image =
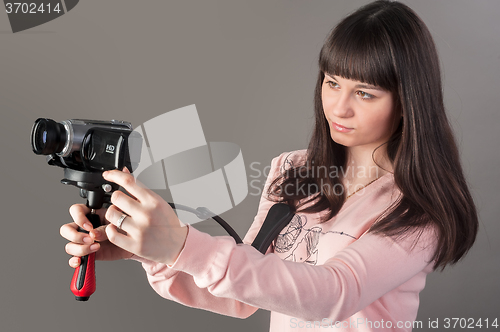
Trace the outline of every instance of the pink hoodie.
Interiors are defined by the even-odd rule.
[[[432,229],[425,229],[416,243],[416,233],[400,239],[366,233],[376,218],[393,202],[397,199],[400,192],[395,185],[393,175],[388,173],[348,199],[338,214],[326,223],[318,223],[318,214],[297,214],[263,255],[250,245],[257,234],[270,208],[275,202],[269,201],[265,196],[268,185],[288,164],[300,162],[305,156],[306,149],[284,154],[272,159],[271,168],[260,202],[258,212],[244,240],[244,244],[237,245],[230,236],[211,236],[190,226],[185,245],[178,258],[172,266],[157,263],[134,256],[134,260],[141,261],[151,285],[162,297],[187,305],[234,317],[247,318],[259,308],[271,311],[270,331],[323,331],[328,328],[344,331],[411,331],[413,326],[421,328],[415,320],[419,304],[419,293],[425,286],[426,275],[433,270],[432,257],[436,247],[436,235]]]

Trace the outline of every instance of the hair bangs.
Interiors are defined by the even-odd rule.
[[[378,86],[384,89],[392,92],[396,92],[398,87],[396,72],[392,56],[393,52],[387,34],[387,30],[382,26],[376,17],[372,17],[364,22],[356,22],[350,25],[340,23],[332,33],[320,52],[319,65],[320,69],[325,73]]]

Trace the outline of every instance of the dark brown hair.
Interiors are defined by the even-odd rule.
[[[322,86],[326,73],[379,86],[391,92],[395,99],[395,111],[403,113],[401,123],[387,143],[387,155],[393,166],[395,183],[402,194],[377,220],[371,228],[370,232],[399,237],[434,225],[438,231],[438,246],[434,256],[435,268],[455,263],[465,255],[475,241],[478,225],[477,212],[464,176],[455,139],[444,108],[441,77],[437,52],[431,34],[420,18],[407,6],[395,1],[376,1],[359,9],[341,21],[330,33],[321,50],[319,57],[319,73],[315,91],[315,126],[308,146],[306,161],[302,164],[293,166],[273,181],[268,192],[270,199],[287,202],[298,212],[313,213],[326,211],[320,221],[325,222],[337,214],[346,200],[345,192],[337,193],[331,190],[322,191],[321,187],[335,188],[343,183],[341,177],[330,177],[324,172],[311,176],[312,166],[317,168],[335,166],[341,168],[346,166],[346,148],[331,139],[329,125],[324,115],[321,96]],[[301,185],[318,189],[314,193],[297,190]]]

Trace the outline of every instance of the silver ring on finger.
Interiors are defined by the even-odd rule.
[[[119,218],[119,220],[117,222],[116,227],[121,230],[122,228],[121,229],[122,224],[126,217],[128,217],[128,215],[124,214]]]

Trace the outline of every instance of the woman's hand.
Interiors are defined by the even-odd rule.
[[[81,263],[81,257],[96,251],[96,260],[118,260],[132,257],[132,253],[122,249],[111,243],[108,239],[105,229],[109,223],[104,220],[105,225],[99,227],[94,230],[92,225],[85,215],[91,211],[88,207],[82,204],[76,204],[70,207],[70,213],[74,222],[63,225],[60,229],[60,234],[66,239],[70,241],[66,246],[66,253],[74,256],[69,261],[69,265],[76,269]],[[102,222],[106,209],[101,209],[97,211]],[[78,232],[78,227],[81,227],[90,232],[89,234]]]
[[[125,251],[153,261],[169,265],[174,263],[184,245],[188,229],[180,221],[170,205],[154,192],[140,185],[128,171],[123,172],[116,170],[102,173],[105,180],[118,184],[124,188],[133,198],[120,191],[115,191],[111,197],[112,206],[110,206],[105,214],[105,219],[111,223],[104,230],[110,242]],[[128,215],[122,222],[118,230],[117,223],[124,214]]]

